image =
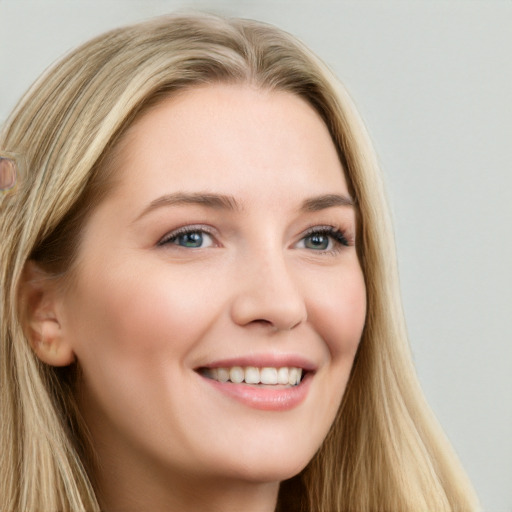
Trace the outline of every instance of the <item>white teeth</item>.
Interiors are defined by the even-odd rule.
[[[292,386],[297,384],[300,382],[302,374],[302,370],[298,368],[290,368],[288,382]]]
[[[217,378],[215,379],[213,375],[212,378],[221,382],[226,382],[229,380],[230,376],[229,370],[225,368],[218,368],[217,371]]]
[[[266,367],[261,369],[260,376],[261,383],[266,384],[277,384],[278,382],[277,369],[275,368]]]
[[[277,373],[278,383],[282,385],[284,385],[288,384],[288,379],[289,371],[287,367],[282,367],[284,368],[279,368]]]
[[[237,366],[229,368],[209,368],[203,369],[202,373],[207,377],[220,382],[226,382],[230,381],[234,383],[258,384],[273,385],[277,384],[295,386],[301,382],[302,374],[302,369],[295,367],[279,367],[281,368],[269,367],[258,368],[256,367],[246,367],[244,368]]]
[[[244,373],[244,369],[240,367],[232,367],[229,371],[230,380],[234,383],[241,383],[243,382],[245,377]]]
[[[260,383],[260,371],[258,368],[252,367],[247,367],[245,370],[245,382],[248,384],[256,384]]]

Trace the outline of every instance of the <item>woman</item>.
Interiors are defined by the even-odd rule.
[[[34,85],[7,121],[0,140],[1,155],[16,163],[20,177],[16,187],[3,193],[1,208],[2,485],[1,510],[184,510],[435,511],[477,510],[477,500],[450,447],[425,404],[412,367],[399,300],[393,241],[377,166],[366,133],[348,97],[317,58],[291,36],[261,23],[205,16],[165,17],[97,37],[65,58]]]

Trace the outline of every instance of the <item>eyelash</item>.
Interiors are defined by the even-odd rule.
[[[315,236],[324,236],[328,237],[333,241],[334,245],[331,249],[317,250],[320,254],[327,253],[335,253],[339,251],[343,247],[347,247],[351,245],[351,244],[347,238],[345,232],[332,226],[316,226],[307,230],[301,237],[301,241],[302,241],[309,237]]]
[[[206,234],[213,238],[213,232],[206,227],[202,225],[200,226],[187,226],[178,229],[170,233],[158,242],[157,246],[163,246],[168,244],[172,244],[181,236],[197,233]]]
[[[347,247],[351,245],[343,231],[331,226],[317,226],[310,228],[302,235],[299,241],[300,243],[309,237],[316,236],[325,236],[330,238],[334,242],[334,247],[327,249],[310,249],[321,254],[338,252],[341,248],[340,246]],[[174,231],[166,236],[158,242],[157,246],[162,246],[175,243],[179,237],[196,233],[206,234],[213,238],[212,230],[208,229],[204,226],[185,226]]]

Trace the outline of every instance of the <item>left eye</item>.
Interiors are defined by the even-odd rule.
[[[161,241],[159,245],[171,244],[186,248],[205,248],[213,245],[213,241],[212,236],[204,231],[198,230],[179,231],[172,233]]]
[[[308,249],[320,250],[324,251],[330,249],[333,243],[332,239],[328,235],[319,233],[315,233],[308,236],[303,239],[304,243],[304,247]]]
[[[332,251],[336,249],[336,246],[348,246],[349,244],[344,234],[340,231],[333,228],[327,228],[323,229],[319,229],[309,232],[301,239],[297,245],[298,248],[303,248],[318,251]]]

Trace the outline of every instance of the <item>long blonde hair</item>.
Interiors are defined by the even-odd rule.
[[[15,157],[21,176],[19,186],[0,197],[0,365],[1,424],[0,429],[0,511],[100,511],[91,476],[86,434],[73,398],[73,384],[78,368],[56,369],[37,360],[24,333],[24,310],[18,296],[25,265],[31,259],[59,279],[66,279],[72,270],[81,230],[88,214],[119,178],[110,173],[117,142],[134,120],[165,97],[185,88],[216,82],[250,83],[261,88],[288,91],[305,99],[319,112],[329,129],[347,173],[347,180],[357,202],[359,221],[359,255],[367,286],[368,310],[364,332],[342,405],[328,436],[313,460],[300,474],[281,485],[277,510],[301,510],[314,512],[457,511],[471,512],[478,509],[476,497],[452,450],[424,401],[411,361],[399,295],[394,243],[379,170],[369,138],[345,90],[316,56],[292,36],[263,23],[204,15],[167,16],[103,34],[66,56],[33,85],[9,118],[0,134],[0,154]]]

